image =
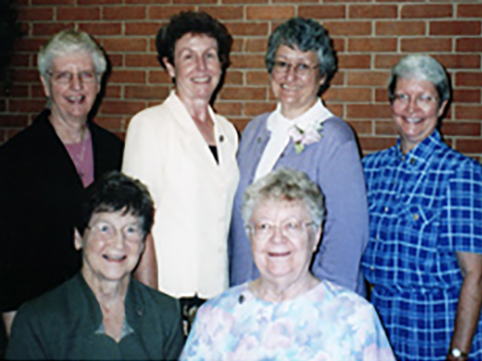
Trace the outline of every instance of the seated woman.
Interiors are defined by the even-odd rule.
[[[136,359],[151,360],[177,359],[182,348],[183,338],[179,305],[176,300],[144,285],[131,278],[131,273],[136,266],[143,251],[146,235],[150,232],[153,221],[153,202],[146,188],[139,182],[117,172],[112,172],[88,188],[88,196],[83,205],[83,218],[76,229],[75,246],[78,250],[82,249],[83,261],[81,272],[59,287],[22,306],[15,318],[6,355],[7,359],[27,359],[34,360],[57,359],[132,360]]]
[[[251,244],[254,260],[261,276],[254,281],[234,287],[205,303],[198,313],[180,360],[347,360],[388,361],[395,359],[375,311],[368,302],[353,292],[326,280],[318,280],[309,270],[313,255],[318,247],[324,219],[324,197],[317,185],[309,180],[305,174],[299,171],[282,168],[268,174],[248,187],[244,197],[242,212]]]

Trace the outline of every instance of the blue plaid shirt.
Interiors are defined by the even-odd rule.
[[[400,140],[395,147],[364,157],[363,164],[366,177],[370,219],[370,240],[362,260],[362,269],[368,281],[375,286],[372,296],[372,301],[379,312],[397,356],[402,360],[445,360],[452,332],[460,288],[463,278],[456,257],[456,252],[482,253],[482,168],[479,163],[453,150],[441,141],[440,134],[436,131],[405,156],[400,150]],[[482,332],[474,338],[473,354],[478,351],[482,360]]]

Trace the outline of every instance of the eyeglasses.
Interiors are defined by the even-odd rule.
[[[277,74],[285,74],[289,73],[290,69],[293,68],[296,74],[301,77],[307,76],[313,70],[319,67],[319,65],[311,66],[307,64],[303,63],[292,64],[284,61],[274,61],[272,71]]]
[[[402,93],[398,94],[394,94],[393,99],[393,103],[400,106],[405,106],[411,103],[414,98],[414,100],[416,105],[421,108],[426,108],[431,106],[431,105],[439,100],[439,98],[435,96],[427,94],[424,94],[418,95],[413,98],[410,95],[404,94],[405,93]]]
[[[315,225],[313,221],[309,222],[305,222],[291,219],[284,222],[280,225],[276,225],[272,223],[267,221],[263,221],[247,226],[248,232],[251,232],[254,237],[259,240],[264,240],[272,237],[274,233],[276,228],[280,227],[281,231],[283,235],[289,238],[300,238],[307,227]]]
[[[65,85],[70,83],[76,76],[81,83],[92,83],[96,81],[98,74],[93,71],[82,71],[77,73],[73,73],[69,71],[50,71],[46,73],[48,73],[51,77],[54,82]]]
[[[132,242],[136,242],[142,240],[144,234],[139,224],[135,224],[127,225],[121,229],[117,229],[115,226],[110,223],[105,221],[101,221],[91,226],[88,226],[87,229],[91,230],[94,234],[103,240],[110,240],[114,238],[120,232],[126,240]]]

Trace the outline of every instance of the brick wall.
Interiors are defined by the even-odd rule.
[[[253,116],[274,108],[274,100],[269,88],[263,58],[268,36],[277,24],[295,15],[316,18],[326,26],[334,40],[339,59],[339,70],[332,83],[332,87],[322,97],[333,112],[349,122],[357,132],[363,151],[369,152],[385,148],[393,144],[396,138],[391,122],[386,89],[390,69],[405,53],[424,52],[431,54],[448,68],[452,81],[454,101],[442,128],[448,142],[458,150],[482,162],[482,99],[481,36],[482,4],[477,0],[317,0],[59,0],[17,0],[24,37],[18,41],[12,69],[12,84],[8,96],[4,89],[0,89],[0,144],[31,122],[33,118],[43,107],[45,102],[35,66],[36,52],[49,36],[64,28],[73,27],[87,31],[97,39],[106,50],[113,68],[97,119],[98,123],[122,135],[131,116],[145,107],[155,104],[166,97],[171,86],[169,78],[156,61],[154,39],[158,29],[172,14],[189,9],[206,11],[225,23],[235,38],[231,59],[232,65],[228,71],[225,84],[217,99],[215,106],[218,112],[226,116],[241,130]]]

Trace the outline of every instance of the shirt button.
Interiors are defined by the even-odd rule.
[[[411,157],[410,162],[413,166],[416,162],[417,161],[413,158],[412,159]]]
[[[401,159],[403,161],[405,161],[406,157],[405,159],[405,156],[402,156]]]
[[[376,236],[376,240],[379,241],[379,236]]]
[[[370,269],[372,271],[374,271],[374,266],[371,266]]]
[[[388,212],[389,210],[388,206],[387,208],[386,206],[384,209],[384,212]]]
[[[413,216],[413,220],[416,221],[419,219],[419,215],[418,214],[414,214]]]

